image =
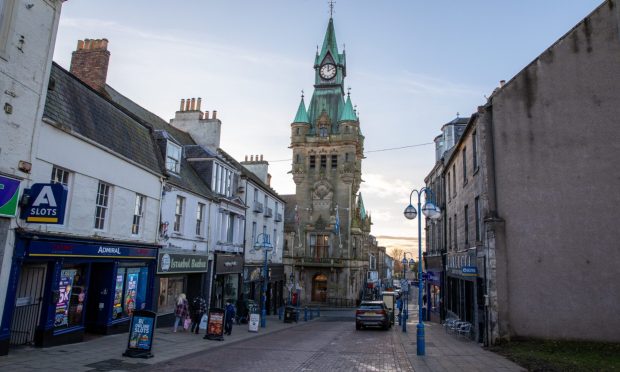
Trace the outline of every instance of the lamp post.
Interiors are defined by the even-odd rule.
[[[257,237],[252,251],[258,251],[262,249],[264,250],[264,257],[263,284],[261,300],[261,328],[266,328],[266,295],[268,282],[269,278],[268,271],[268,253],[274,249],[270,241],[269,235],[265,233],[260,233]],[[258,241],[261,236],[263,237],[262,242]]]
[[[418,213],[416,209],[412,204],[412,197],[415,192],[418,198],[418,209],[423,213],[425,217],[433,219],[439,219],[441,216],[441,211],[433,202],[434,197],[432,190],[427,187],[423,187],[419,191],[415,189],[410,192],[410,203],[404,211],[404,216],[410,220],[415,219]],[[422,292],[423,288],[422,279],[422,260],[421,225],[421,218],[418,217],[418,303],[419,321],[417,327],[417,355],[421,356],[425,355],[425,340],[423,318],[423,313]],[[421,198],[424,193],[425,197],[425,203],[423,208],[421,205]]]
[[[406,327],[408,316],[408,309],[409,295],[408,297],[409,289],[409,284],[406,278],[406,269],[408,265],[411,266],[415,263],[412,257],[408,262],[405,255],[410,252],[405,252],[401,263],[403,267],[403,280],[407,281],[406,289],[405,286],[401,284],[401,289],[403,289],[405,301],[403,307],[403,313],[401,317],[402,328],[402,332],[407,332],[407,327]]]

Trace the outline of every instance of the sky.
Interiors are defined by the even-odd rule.
[[[347,63],[346,87],[351,87],[351,100],[358,107],[366,154],[362,164],[362,193],[366,208],[372,216],[372,234],[377,236],[380,245],[414,251],[417,247],[417,220],[407,221],[403,215],[411,191],[424,186],[424,179],[435,163],[433,140],[440,132],[441,126],[458,116],[469,117],[502,80],[509,80],[600,4],[602,0],[474,0],[462,1],[382,0],[336,0],[333,16],[339,50],[346,47]],[[221,147],[240,161],[247,155],[262,154],[269,163],[273,188],[280,194],[294,194],[295,188],[291,175],[290,125],[295,115],[303,88],[308,103],[313,90],[314,74],[313,66],[317,45],[321,45],[330,15],[327,0],[190,0],[175,2],[156,0],[72,0],[64,2],[53,59],[68,70],[72,53],[80,39],[108,38],[111,55],[107,83],[118,91],[166,120],[173,118],[182,98],[202,97],[202,110],[217,111],[222,123]],[[404,147],[398,150],[376,151]]]

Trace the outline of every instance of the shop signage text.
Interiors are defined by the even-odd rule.
[[[21,218],[30,223],[55,224],[63,224],[67,197],[67,189],[64,185],[57,183],[51,184],[35,184],[31,187],[29,192],[30,198],[27,206],[22,209]]]
[[[461,268],[462,274],[465,276],[476,276],[477,274],[477,267],[475,266],[465,266]]]
[[[160,251],[158,260],[157,273],[160,274],[176,273],[197,272],[207,272],[208,268],[208,260],[206,256],[201,256],[184,254],[170,253],[161,253]]]
[[[28,249],[28,255],[35,257],[47,256],[66,257],[79,257],[102,258],[108,257],[129,258],[156,259],[157,250],[152,248],[116,246],[108,246],[66,243],[60,242],[54,242],[36,241],[32,240]]]
[[[15,217],[16,215],[19,197],[19,189],[20,181],[18,180],[2,176],[0,176],[0,216],[11,217]]]
[[[243,265],[242,256],[230,255],[226,255],[216,254],[216,274],[235,273],[241,273],[243,269]]]

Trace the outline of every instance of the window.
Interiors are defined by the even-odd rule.
[[[231,213],[228,215],[227,224],[227,242],[229,243],[233,243],[234,235],[235,214]]]
[[[200,203],[197,204],[196,217],[196,235],[198,236],[202,236],[202,229],[204,217],[204,213],[205,205],[206,204]]]
[[[447,188],[448,200],[451,200],[451,176],[449,171],[447,174]]]
[[[469,232],[468,215],[468,205],[465,205],[464,208],[464,224],[465,244],[466,248],[468,244],[469,243],[468,236]]]
[[[258,189],[256,188],[254,188],[254,205],[255,203],[255,206],[258,201],[258,194],[259,196]]]
[[[297,164],[301,163],[301,156],[300,154],[296,154],[296,162]]]
[[[164,277],[160,277],[159,282],[158,313],[172,313],[175,311],[178,295],[184,292],[183,288],[184,286],[184,280],[183,276],[166,276]]]
[[[300,135],[300,128],[296,128],[296,135]]]
[[[476,241],[481,241],[481,230],[480,232],[481,224],[481,212],[480,208],[479,197],[475,197],[475,219]]]
[[[452,175],[453,175],[452,180],[452,186],[453,196],[455,196],[457,195],[456,188],[456,171],[455,164],[453,164]]]
[[[321,155],[320,158],[320,165],[321,169],[326,169],[327,165],[327,156],[325,155]]]
[[[68,186],[70,172],[66,170],[57,167],[53,167],[51,177],[51,183],[59,183],[65,186]],[[1,0],[0,1],[0,8],[1,6]]]
[[[175,219],[173,229],[174,232],[181,232],[183,215],[184,209],[185,198],[181,196],[177,196],[176,200],[175,213]]]
[[[320,133],[320,137],[327,137],[328,133],[328,131],[327,127],[320,127],[319,131]]]
[[[257,224],[258,223],[254,222],[252,224],[252,230],[251,243],[252,247],[256,242],[257,236]]]
[[[316,159],[315,155],[311,155],[309,159],[309,165],[310,169],[314,169],[316,164],[314,163],[316,163]]]
[[[144,208],[144,204],[145,196],[138,194],[136,194],[134,209],[134,213],[132,227],[132,234],[137,235],[140,233],[140,229]]]
[[[463,170],[463,184],[464,186],[467,182],[467,162],[466,149],[465,147],[462,151]]]
[[[312,234],[310,237],[310,243],[311,253],[314,258],[327,258],[327,256],[329,245],[329,236],[325,234]]]
[[[449,248],[452,248],[452,241],[453,243],[452,236],[452,219],[451,216],[448,220],[448,244]]]
[[[85,265],[70,265],[65,264],[62,268],[58,284],[58,299],[55,307],[54,328],[61,329],[82,325],[83,314],[84,314],[85,297],[87,290],[84,278]]]
[[[181,147],[178,145],[170,141],[167,141],[166,158],[166,169],[175,173],[179,173],[180,169],[181,155]]]
[[[96,229],[103,230],[105,227],[105,223],[108,210],[109,201],[110,185],[106,184],[102,182],[99,182],[97,195],[96,200],[96,208],[94,228]]]
[[[0,0],[0,58],[8,59],[5,53],[6,48],[12,21],[13,15],[13,9],[15,2],[14,0]]]
[[[454,214],[454,219],[453,217],[454,222],[454,226],[453,224],[454,230],[453,236],[454,240],[454,247],[457,251],[458,249],[457,231],[457,216],[458,215]]]
[[[332,156],[331,154],[331,169],[335,170],[337,167],[338,159],[338,155],[333,154]]]
[[[349,153],[345,153],[345,162],[349,162],[350,161],[350,157]]]
[[[478,169],[478,163],[477,144],[477,133],[475,130],[472,134],[472,151],[473,169],[474,171]]]

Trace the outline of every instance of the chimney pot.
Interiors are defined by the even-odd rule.
[[[191,102],[190,98],[187,98],[186,101],[185,111],[189,111],[190,110],[190,106]]]
[[[85,39],[83,40],[78,40],[76,49],[72,55],[70,70],[74,75],[95,90],[100,91],[105,90],[110,53],[107,49],[107,39]]]
[[[197,100],[197,105],[196,110],[200,111],[201,109],[201,99],[199,96]]]
[[[213,110],[213,114],[212,119],[216,119],[217,117],[217,110]]]
[[[263,161],[263,154],[261,154],[260,157],[260,161]]]
[[[204,115],[205,120],[208,120],[209,118],[209,111],[205,111],[205,117]]]
[[[195,98],[191,98],[191,110],[194,111],[196,106],[196,102]]]
[[[505,85],[506,81],[504,80],[500,80],[500,87],[503,87]]]
[[[181,99],[180,107],[179,111],[183,111],[184,106],[185,102],[185,99]]]
[[[246,154],[245,156],[245,160],[247,163],[248,159],[248,157]]]
[[[250,161],[253,162],[254,157],[252,154],[250,157]]]
[[[84,41],[82,40],[78,40],[77,45],[77,46],[76,50],[80,50],[84,48]]]

